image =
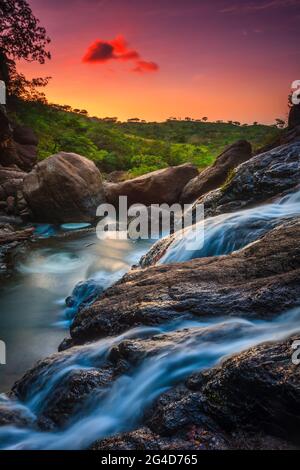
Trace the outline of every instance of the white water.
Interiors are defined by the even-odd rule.
[[[179,232],[175,236],[174,240],[168,248],[158,263],[165,264],[186,261],[195,258],[227,254],[242,248],[257,239],[279,222],[292,217],[300,216],[300,191],[287,195],[274,202],[253,208],[208,218],[192,227]],[[204,246],[198,249],[188,249],[188,246],[195,246],[194,239],[195,233],[200,230],[204,230]]]
[[[34,415],[40,411],[49,396],[54,393],[56,385],[64,380],[72,370],[99,367],[113,345],[117,344],[126,338],[150,335],[189,327],[192,334],[184,341],[169,347],[153,357],[146,358],[136,370],[120,376],[103,394],[96,390],[87,401],[80,412],[73,416],[67,427],[57,432],[37,432],[33,429],[22,429],[10,426],[0,428],[0,448],[5,449],[77,449],[86,448],[96,440],[132,428],[137,425],[145,409],[156,397],[193,372],[212,367],[226,357],[264,341],[278,341],[300,330],[300,308],[297,308],[271,321],[247,321],[239,319],[221,319],[209,322],[184,322],[155,329],[139,328],[118,337],[101,340],[91,345],[77,348],[75,353],[47,370],[46,375],[42,375],[39,384],[33,390],[25,403],[15,403],[3,398],[1,406],[25,410],[28,415]]]

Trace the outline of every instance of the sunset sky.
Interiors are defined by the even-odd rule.
[[[300,27],[300,0],[66,0],[28,0],[34,13],[45,27],[52,40],[50,47],[53,59],[44,65],[22,63],[19,67],[28,77],[49,75],[53,77],[46,90],[49,101],[89,110],[89,114],[101,117],[116,116],[122,120],[133,117],[161,121],[170,116],[200,118],[207,115],[210,119],[237,120],[250,123],[254,121],[273,123],[276,117],[285,117],[287,110],[287,98],[292,80],[300,79]]]

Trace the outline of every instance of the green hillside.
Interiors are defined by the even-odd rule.
[[[205,167],[212,163],[218,154],[228,145],[239,139],[248,139],[256,150],[275,138],[279,130],[271,126],[259,125],[241,126],[230,123],[197,122],[191,121],[169,121],[161,123],[132,122],[128,123],[108,122],[95,118],[90,118],[84,113],[75,112],[55,105],[48,105],[39,103],[18,101],[11,112],[12,117],[19,123],[32,127],[40,138],[39,149],[39,158],[43,159],[59,151],[75,152],[92,159],[105,174],[119,169],[129,172],[129,176],[136,176],[157,169],[172,165],[176,165],[189,161],[201,168]]]

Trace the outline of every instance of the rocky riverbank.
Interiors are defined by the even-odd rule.
[[[294,211],[283,212],[272,220],[262,218],[260,228],[250,243],[221,255],[209,255],[171,264],[157,264],[174,241],[174,235],[160,242],[143,258],[138,269],[133,269],[118,282],[105,291],[94,289],[95,300],[81,305],[71,325],[70,336],[62,344],[59,352],[39,362],[16,383],[9,395],[8,403],[0,402],[0,436],[26,448],[47,448],[80,446],[102,449],[181,449],[300,448],[300,367],[292,362],[293,342],[300,339],[300,215]],[[211,217],[257,207],[275,200],[280,208],[291,198],[294,205],[298,203],[300,168],[300,146],[297,133],[284,144],[248,159],[241,157],[242,162],[221,187],[201,196],[196,203],[204,202],[207,215]],[[31,174],[27,193],[27,204],[36,189],[43,192],[51,166],[51,158],[45,168],[36,167]],[[187,184],[195,191],[202,186],[190,167]],[[176,170],[144,178],[152,188],[156,178],[166,184],[166,176]],[[55,156],[54,174],[58,163],[68,167],[67,156]],[[133,196],[142,183],[139,179],[129,185]],[[19,437],[16,431],[21,427],[24,432]],[[210,173],[203,174],[206,184]],[[107,189],[98,193],[107,197]],[[221,228],[223,219],[215,219]],[[59,443],[54,437],[60,431]],[[53,208],[59,212],[59,203]],[[67,300],[74,303],[74,296]],[[16,427],[5,428],[9,424]]]

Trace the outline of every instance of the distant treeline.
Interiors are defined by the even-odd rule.
[[[205,167],[212,163],[218,154],[228,145],[239,139],[245,139],[250,141],[255,149],[261,147],[275,138],[279,131],[277,127],[255,124],[242,126],[237,122],[208,122],[207,117],[197,120],[193,120],[189,118],[182,120],[171,118],[162,123],[141,121],[137,118],[130,119],[126,122],[119,122],[117,118],[105,118],[89,117],[86,110],[73,109],[69,106],[51,105],[45,103],[17,100],[10,112],[13,119],[22,124],[32,127],[40,138],[39,149],[39,158],[43,159],[59,151],[75,152],[92,159],[104,173],[120,170],[128,172],[131,177],[171,165],[177,165],[189,161],[201,168]]]

